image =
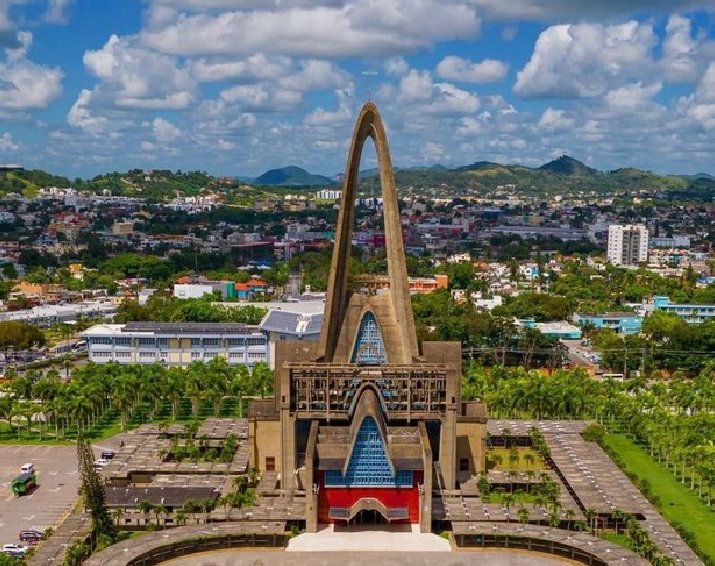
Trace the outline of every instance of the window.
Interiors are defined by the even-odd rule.
[[[115,358],[118,359],[127,359],[131,357],[131,353],[129,352],[116,352],[115,354]]]
[[[139,338],[139,345],[142,346],[154,346],[155,344],[155,339],[153,338]]]
[[[267,341],[263,338],[248,338],[245,343],[249,346],[258,346],[265,345]]]
[[[467,458],[460,458],[459,463],[459,471],[470,471],[469,463],[469,459]]]
[[[232,338],[228,339],[228,346],[231,347],[241,347],[245,345],[245,342],[243,338]]]
[[[191,339],[190,343],[192,347],[200,347],[201,345],[201,339],[199,338],[191,338]]]
[[[266,358],[266,354],[262,352],[249,352],[248,354],[248,358],[253,360],[264,359]]]
[[[268,471],[275,471],[275,457],[266,457],[266,461],[265,470]]]
[[[220,339],[216,338],[205,338],[204,341],[204,346],[218,347],[220,344]]]
[[[93,358],[110,358],[112,354],[110,353],[112,352],[93,352]]]
[[[118,337],[114,339],[114,345],[117,346],[131,346],[132,344],[132,338]]]
[[[169,339],[167,338],[158,338],[157,341],[157,345],[161,347],[165,347],[169,345]]]
[[[141,358],[152,358],[152,359],[156,357],[156,353],[154,352],[140,352],[140,354],[139,354]]]
[[[241,360],[244,356],[245,355],[241,352],[231,352],[228,356],[232,359],[238,359],[239,357]]]
[[[201,359],[202,355],[202,353],[200,352],[192,352],[191,355],[192,360]]]
[[[351,362],[361,364],[376,364],[387,363],[387,358],[381,333],[376,320],[374,314],[370,312],[366,312],[363,316],[359,327],[353,351],[351,358]]]
[[[112,338],[106,337],[95,337],[91,338],[91,344],[96,345],[111,345],[112,343]]]
[[[412,470],[400,470],[393,476],[387,459],[385,449],[375,421],[372,417],[366,417],[361,424],[355,442],[348,466],[347,473],[344,477],[340,470],[326,470],[324,478],[325,486],[334,487],[367,486],[382,487],[399,486],[408,487],[413,485]]]

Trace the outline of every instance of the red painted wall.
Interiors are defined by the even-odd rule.
[[[418,471],[413,472],[413,486],[398,488],[325,488],[322,471],[315,471],[319,485],[318,504],[318,522],[326,524],[340,522],[332,519],[328,516],[329,507],[350,507],[362,498],[376,498],[388,508],[409,508],[409,520],[391,521],[395,523],[419,523],[419,495],[417,486],[422,480],[422,472]]]

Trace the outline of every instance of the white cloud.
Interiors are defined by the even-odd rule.
[[[98,134],[104,131],[108,123],[107,118],[102,116],[94,116],[91,112],[89,108],[93,95],[92,91],[84,88],[80,93],[77,99],[68,112],[67,121],[70,126],[81,128],[89,133]]]
[[[266,88],[257,84],[251,85],[237,85],[221,92],[220,97],[228,103],[237,103],[242,104],[252,108],[261,108],[269,101],[270,95]]]
[[[597,97],[626,79],[646,76],[654,70],[651,51],[656,42],[656,37],[651,25],[630,21],[622,24],[606,26],[599,24],[575,24],[551,26],[541,33],[536,43],[531,58],[524,68],[518,72],[514,90],[517,94],[527,97]]]
[[[427,70],[420,71],[416,69],[412,69],[406,75],[401,78],[399,85],[399,100],[403,103],[409,103],[429,100],[433,95],[433,84],[431,74]]]
[[[182,133],[180,129],[167,120],[160,118],[155,118],[152,125],[154,136],[158,142],[171,142],[176,140],[181,137]]]
[[[0,151],[6,152],[10,152],[17,151],[20,147],[19,143],[14,142],[12,135],[8,131],[0,136]]]
[[[288,90],[297,91],[318,90],[332,88],[338,88],[346,85],[349,81],[349,75],[343,71],[336,65],[327,61],[313,60],[309,60],[301,62],[299,71],[291,75],[282,78],[278,80],[278,85],[283,88]]]
[[[62,91],[62,83],[63,73],[61,69],[37,64],[28,59],[26,55],[32,43],[32,35],[28,32],[20,32],[18,36],[19,44],[17,49],[6,50],[6,61],[0,60],[0,110],[17,111],[46,108]]]
[[[165,13],[162,22],[142,31],[141,39],[144,44],[162,52],[179,55],[244,55],[262,53],[335,58],[410,51],[428,46],[439,40],[475,37],[479,30],[479,22],[474,9],[465,2],[455,3],[447,10],[436,0],[396,0],[389,2],[374,0],[356,0],[347,4],[329,2],[276,4],[267,6],[265,2],[222,3],[216,7],[236,10],[218,13],[176,14],[173,21],[167,21],[168,17]]]
[[[478,83],[495,82],[503,79],[508,71],[509,65],[501,61],[490,59],[486,59],[480,62],[475,63],[457,56],[447,56],[439,62],[436,68],[436,74],[441,78],[459,82]]]
[[[563,130],[572,128],[575,122],[574,118],[568,116],[564,110],[559,110],[549,107],[543,112],[537,126],[541,129],[549,131]]]
[[[676,81],[690,81],[694,79],[697,73],[697,63],[696,59],[697,43],[691,36],[691,24],[688,18],[675,14],[670,16],[666,28],[666,35],[662,47],[663,56],[661,63],[668,79]]]
[[[69,6],[70,0],[49,0],[47,9],[44,15],[44,20],[51,23],[63,24],[67,22],[66,10]]]
[[[232,150],[236,148],[236,144],[234,142],[227,140],[223,139],[219,139],[217,143],[217,147],[221,150],[223,151],[227,151]]]
[[[403,57],[399,56],[391,57],[384,62],[383,67],[386,74],[392,76],[401,76],[405,74],[409,71],[409,66]]]
[[[655,13],[669,13],[691,9],[703,8],[704,2],[700,0],[578,0],[470,0],[485,19],[560,21],[595,19],[604,19],[616,16],[627,16],[646,12]]]
[[[83,62],[88,71],[102,80],[97,88],[109,97],[115,106],[137,109],[171,109],[186,108],[194,98],[195,82],[186,68],[180,68],[174,58],[136,46],[131,38],[121,38],[113,34],[100,50],[84,52]]]
[[[661,83],[657,82],[647,85],[637,82],[609,91],[604,97],[604,102],[609,109],[619,114],[628,113],[657,112],[665,110],[662,106],[652,101],[652,97],[661,91],[662,87]]]
[[[321,126],[341,124],[348,124],[354,116],[353,115],[353,111],[345,105],[341,105],[336,112],[327,111],[322,108],[318,108],[306,115],[304,119],[304,124],[315,126]]]
[[[247,78],[263,80],[273,80],[286,75],[291,69],[291,59],[283,56],[269,56],[262,54],[256,54],[240,60],[214,60],[200,59],[191,63],[190,67],[192,76],[197,80],[202,82],[223,81],[228,79]]]

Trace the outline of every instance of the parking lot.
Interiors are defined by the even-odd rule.
[[[21,446],[0,446],[0,545],[18,541],[19,530],[37,527],[52,527],[77,499],[77,490],[79,483],[76,461],[76,449],[72,446],[41,446],[25,445]],[[19,474],[20,468],[26,462],[33,462],[37,475],[38,487],[28,495],[17,497],[13,495],[10,486],[13,478]]]

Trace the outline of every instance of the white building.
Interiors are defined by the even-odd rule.
[[[628,266],[637,266],[639,263],[646,262],[648,258],[648,232],[645,225],[610,225],[608,235],[607,258],[613,265]]]
[[[268,363],[268,340],[258,327],[239,324],[167,323],[143,322],[131,322],[127,324],[102,324],[93,326],[81,334],[87,341],[90,362],[98,363],[115,362],[125,364],[161,364],[165,366],[187,367],[193,361],[207,362],[216,357],[223,357],[230,365],[241,364],[251,367],[258,362]]]
[[[341,190],[333,189],[324,189],[317,191],[316,196],[318,199],[325,200],[336,200],[334,201],[340,200],[341,196]]]

